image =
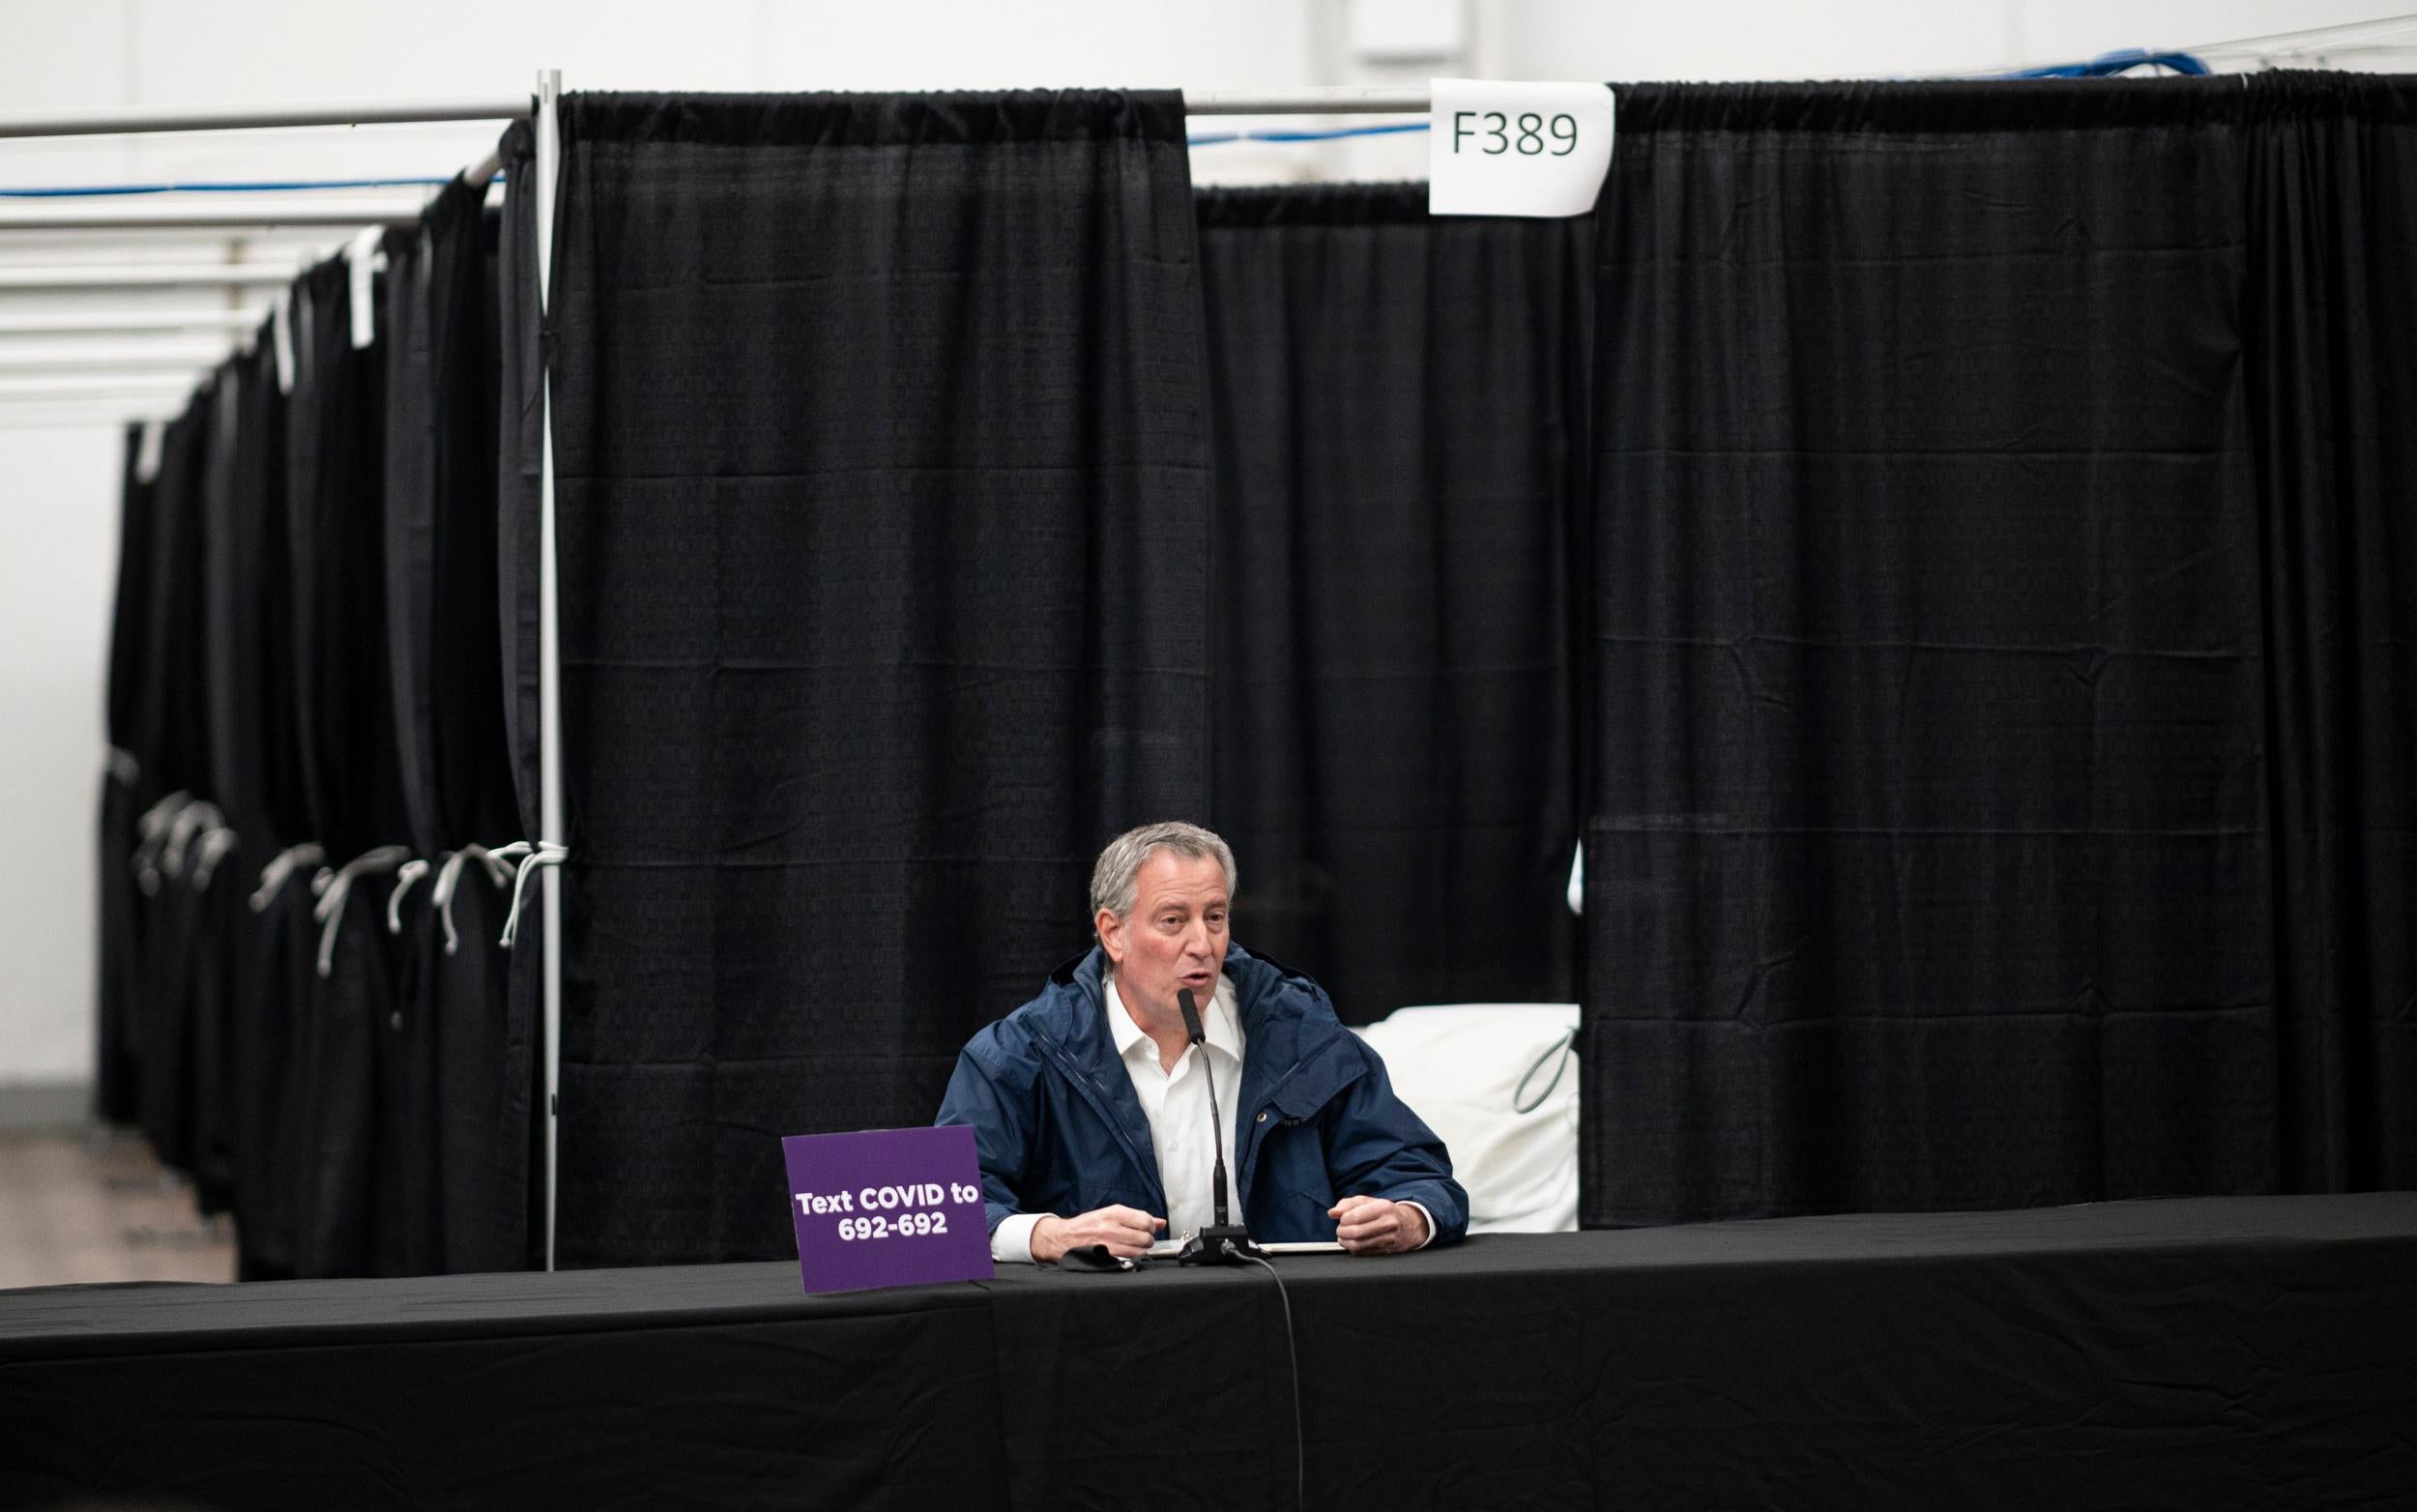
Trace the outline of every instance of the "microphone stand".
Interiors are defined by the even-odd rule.
[[[1178,1002],[1190,1041],[1199,1051],[1208,1092],[1213,1141],[1212,1224],[1186,1241],[1177,1255],[1179,1265],[1240,1265],[1249,1259],[1263,1259],[1263,1253],[1250,1239],[1245,1225],[1230,1223],[1227,1193],[1228,1178],[1223,1149],[1221,1117],[1204,1028],[1193,993],[1187,988],[1178,988]]]

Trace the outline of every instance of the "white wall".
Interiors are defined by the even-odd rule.
[[[90,1076],[95,930],[95,840],[106,634],[114,585],[120,448],[113,432],[87,428],[54,435],[0,430],[0,1080],[79,1080]]]
[[[1433,73],[1540,78],[1680,79],[1884,76],[1992,70],[2020,62],[2087,57],[2118,46],[2182,46],[2393,13],[2393,0],[2053,0],[1962,4],[1924,0],[1698,0],[1685,5],[1572,0],[1466,0],[1466,50],[1445,62],[1362,63],[1352,52],[1352,0],[420,0],[408,6],[349,0],[0,0],[0,112],[51,107],[523,95],[539,67],[560,67],[569,89],[769,90],[1116,85],[1213,89],[1423,78]],[[102,754],[102,679],[114,567],[118,431],[106,421],[28,428],[26,412],[0,407],[0,1083],[81,1078],[88,1070],[92,1006],[94,805]],[[494,126],[447,126],[0,144],[0,187],[195,179],[267,179],[446,174],[483,155]],[[1195,153],[1195,176],[1209,181],[1322,176],[1396,177],[1421,174],[1425,145],[1415,136],[1320,147],[1215,146]],[[0,264],[88,258],[224,258],[230,246],[0,235]],[[10,309],[129,306],[137,297],[123,293],[0,300]],[[2305,63],[2406,68],[2406,53],[2336,52]],[[192,294],[147,295],[160,305],[191,305]]]

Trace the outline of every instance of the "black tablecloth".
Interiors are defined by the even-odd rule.
[[[1319,1256],[1281,1261],[1297,1346],[1308,1502],[1335,1506],[2320,1506],[2417,1505],[2417,1194],[2144,1202],[2006,1213],[1837,1217],[1625,1232],[1479,1237],[1457,1249],[1379,1261]],[[0,1502],[107,1495],[239,1507],[571,1505],[1281,1507],[1295,1499],[1295,1405],[1283,1306],[1263,1270],[1090,1275],[1005,1267],[994,1283],[802,1297],[789,1265],[406,1280],[67,1288],[0,1294]]]

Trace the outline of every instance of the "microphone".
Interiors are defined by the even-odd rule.
[[[1178,1254],[1180,1265],[1239,1264],[1244,1258],[1260,1253],[1248,1236],[1246,1227],[1230,1223],[1227,1193],[1228,1177],[1224,1154],[1220,1111],[1205,1030],[1194,995],[1188,987],[1178,988],[1177,1000],[1187,1036],[1200,1053],[1200,1061],[1207,1083],[1212,1129],[1212,1226],[1192,1237]]]

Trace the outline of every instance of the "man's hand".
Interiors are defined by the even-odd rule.
[[[1167,1220],[1124,1206],[1112,1206],[1066,1218],[1046,1216],[1033,1227],[1030,1236],[1033,1259],[1039,1264],[1053,1264],[1070,1249],[1103,1243],[1116,1257],[1130,1259],[1146,1254]]]
[[[1417,1248],[1428,1236],[1427,1226],[1419,1207],[1368,1196],[1347,1196],[1327,1211],[1340,1222],[1338,1238],[1346,1251],[1355,1254],[1388,1254],[1405,1252]]]

